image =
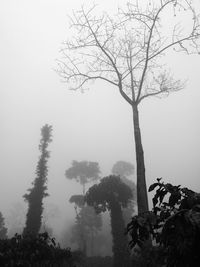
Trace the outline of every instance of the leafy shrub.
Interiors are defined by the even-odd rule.
[[[169,183],[165,184],[161,182],[161,178],[158,178],[156,183],[152,184],[149,188],[149,192],[156,189],[156,192],[152,200],[153,202],[153,210],[133,217],[131,222],[127,225],[127,230],[131,236],[130,246],[133,248],[137,245],[142,249],[147,240],[152,239],[156,245],[152,249],[158,249],[164,257],[164,261],[168,267],[180,266],[191,267],[199,266],[200,258],[199,250],[200,252],[200,194],[186,188],[182,188],[180,186],[174,186]]]

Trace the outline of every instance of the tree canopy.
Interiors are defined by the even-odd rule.
[[[83,187],[83,195],[85,192],[85,186],[88,182],[95,181],[99,179],[100,170],[98,162],[82,161],[78,162],[80,161],[73,160],[72,162],[72,166],[66,170],[65,174],[66,178],[70,179],[74,179],[80,183]]]
[[[132,175],[134,172],[134,168],[133,164],[129,163],[131,162],[122,161],[118,161],[113,165],[112,169],[112,173],[115,175],[119,175],[121,177],[126,177]]]
[[[117,201],[120,205],[122,207],[126,207],[129,201],[132,197],[132,192],[130,188],[125,184],[121,181],[120,177],[112,175],[101,179],[101,182],[98,184],[96,184],[89,188],[88,192],[86,194],[86,200],[88,204],[94,206],[95,210],[98,212],[103,212],[107,210],[107,209],[110,210],[112,201]]]

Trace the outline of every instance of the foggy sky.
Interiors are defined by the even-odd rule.
[[[56,204],[60,210],[60,219],[56,221],[57,225],[69,221],[69,214],[73,214],[73,206],[69,204],[68,200],[72,194],[81,193],[81,186],[74,182],[67,180],[64,175],[72,160],[81,160],[98,161],[103,175],[109,175],[113,164],[118,160],[124,160],[135,164],[134,144],[131,108],[120,95],[116,88],[102,82],[95,82],[89,90],[84,93],[69,91],[67,85],[61,82],[54,70],[56,66],[55,60],[60,57],[59,52],[62,42],[68,38],[68,20],[67,16],[72,10],[80,7],[83,1],[49,0],[20,0],[16,1],[8,0],[1,0],[0,5],[0,71],[1,75],[0,84],[0,119],[1,123],[0,156],[1,167],[0,172],[0,210],[7,217],[15,202],[24,202],[22,197],[30,187],[33,180],[39,153],[40,128],[47,123],[53,126],[53,141],[49,147],[51,154],[49,162],[48,189],[50,196],[44,201]],[[157,177],[163,177],[164,181],[187,186],[196,191],[200,191],[200,183],[199,179],[200,169],[199,161],[200,157],[200,108],[199,101],[200,95],[199,84],[200,56],[195,55],[189,56],[178,54],[166,59],[176,76],[187,81],[186,88],[163,99],[149,98],[140,105],[140,118],[145,157],[147,185],[151,184]],[[100,4],[100,8],[110,11],[126,1],[116,1],[95,1]],[[86,1],[87,5],[94,1]]]

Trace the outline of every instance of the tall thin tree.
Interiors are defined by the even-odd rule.
[[[46,186],[47,181],[48,169],[47,162],[50,156],[50,152],[46,149],[51,141],[52,141],[51,136],[52,138],[52,126],[51,126],[47,124],[42,127],[41,132],[42,139],[40,140],[39,149],[41,153],[36,169],[36,177],[33,183],[32,184],[32,188],[28,189],[29,192],[23,196],[26,202],[27,200],[28,204],[28,211],[26,217],[26,224],[23,233],[25,234],[29,233],[33,235],[37,235],[41,227],[42,220],[43,204],[43,198],[47,196],[48,196],[47,189],[47,184]]]
[[[187,52],[187,54],[200,52],[198,41],[200,36],[199,15],[195,13],[194,1],[188,0],[150,0],[145,2],[135,0],[129,2],[126,9],[119,9],[118,14],[114,17],[109,15],[105,12],[101,14],[95,11],[95,7],[88,9],[82,8],[78,11],[73,13],[71,20],[71,27],[73,30],[73,38],[65,42],[61,51],[63,56],[61,60],[58,60],[58,72],[65,82],[69,83],[73,90],[86,89],[88,82],[102,80],[117,88],[122,96],[130,106],[133,114],[134,136],[136,156],[137,176],[137,194],[138,212],[141,213],[148,210],[148,202],[146,184],[144,156],[139,117],[139,105],[143,100],[152,96],[158,96],[167,95],[172,92],[182,89],[184,84],[178,80],[174,79],[163,63],[161,59],[170,50]],[[187,17],[187,23],[184,22]]]

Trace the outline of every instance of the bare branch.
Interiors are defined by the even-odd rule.
[[[139,6],[140,2],[135,0],[128,3],[127,10],[119,9],[118,15],[112,17],[105,13],[100,14],[95,14],[96,10],[96,6],[86,9],[83,7],[78,11],[70,18],[73,35],[68,41],[64,42],[61,50],[62,58],[57,61],[59,75],[75,90],[79,89],[83,90],[91,81],[102,80],[117,87],[123,98],[131,105],[138,104],[144,99],[150,96],[158,96],[182,89],[181,83],[173,79],[167,80],[161,59],[167,51],[173,48],[176,51],[182,51],[188,54],[200,52],[200,29],[199,16],[196,12],[190,0],[174,0],[150,1],[146,7]],[[170,16],[170,25],[167,20],[166,16]],[[184,23],[184,19],[189,22]]]
[[[139,103],[144,99],[151,96],[157,96],[161,97],[165,95],[167,95],[172,92],[175,92],[181,90],[185,87],[185,83],[187,82],[182,82],[179,80],[174,80],[173,76],[168,72],[165,71],[165,72],[159,74],[158,77],[154,77],[149,85],[147,85],[145,89],[146,93],[142,96],[140,97],[139,102]]]

